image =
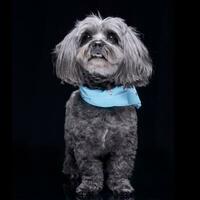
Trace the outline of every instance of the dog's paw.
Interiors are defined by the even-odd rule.
[[[88,195],[95,195],[99,193],[102,189],[102,185],[97,183],[89,182],[88,181],[86,182],[83,181],[76,189],[76,194],[80,196],[84,197]]]
[[[134,189],[131,185],[128,179],[120,179],[122,180],[112,181],[109,183],[108,182],[108,187],[111,189],[114,194],[126,197],[128,197],[132,195],[134,191]]]

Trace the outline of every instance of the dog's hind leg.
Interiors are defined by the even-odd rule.
[[[63,168],[62,172],[69,178],[72,185],[72,187],[76,187],[79,181],[80,176],[79,175],[78,167],[77,167],[73,152],[72,150],[66,147],[65,152],[65,160],[64,158]]]

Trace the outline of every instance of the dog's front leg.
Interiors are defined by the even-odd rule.
[[[80,185],[77,187],[76,192],[78,194],[82,195],[91,194],[89,193],[95,194],[101,191],[103,187],[103,179],[104,181],[103,172],[103,166],[102,162],[90,154],[92,154],[92,153],[85,150],[86,147],[87,149],[87,144],[83,145],[83,149],[81,144],[78,149],[78,150],[75,151],[75,156],[76,160],[81,176],[82,181]]]
[[[134,167],[134,162],[136,154],[136,146],[135,142],[131,141],[133,142],[127,142],[116,150],[116,151],[111,154],[110,158],[107,163],[107,169],[108,175],[107,184],[110,189],[113,193],[120,194],[131,194],[134,190],[129,180],[131,178],[133,169]]]

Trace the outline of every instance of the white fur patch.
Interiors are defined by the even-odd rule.
[[[107,128],[102,137],[102,147],[105,148],[105,142],[106,140],[105,139],[108,132],[108,130]]]
[[[96,59],[93,61],[92,59],[90,62],[87,66],[88,67],[85,67],[86,70],[91,73],[95,73],[106,76],[106,75],[110,75],[115,73],[117,71],[118,67],[117,65],[109,65],[109,63],[105,63],[105,61],[103,61],[99,59],[100,60]]]

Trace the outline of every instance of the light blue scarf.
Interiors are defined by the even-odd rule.
[[[136,90],[135,87],[129,88],[124,88],[123,86],[112,88],[114,89],[109,90],[89,89],[88,87],[82,86],[78,89],[80,90],[80,94],[83,99],[83,100],[92,105],[99,107],[105,107],[124,106],[128,106],[132,105],[136,107],[138,110],[141,106],[141,102]]]

